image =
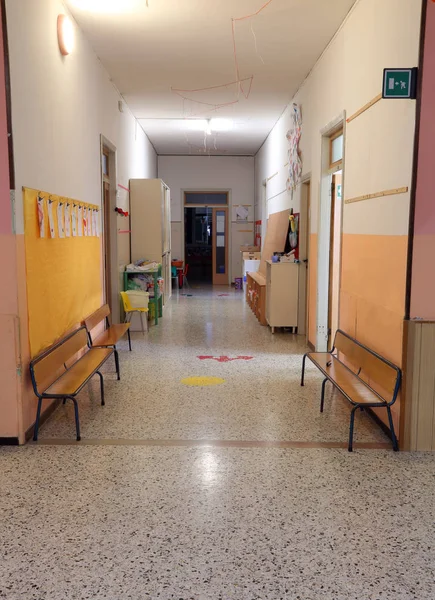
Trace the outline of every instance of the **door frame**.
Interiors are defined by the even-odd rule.
[[[325,353],[328,349],[328,324],[329,302],[329,269],[330,253],[331,205],[330,201],[332,178],[333,174],[339,170],[343,170],[342,199],[344,198],[345,166],[346,115],[345,110],[340,115],[320,131],[321,139],[321,174],[318,216],[318,259],[316,325],[316,351]],[[331,168],[330,161],[330,139],[339,129],[343,129],[343,158],[342,165]],[[340,261],[339,290],[341,286],[341,267],[342,253],[340,248]],[[340,234],[342,238],[342,222],[341,224]]]
[[[228,270],[227,268],[228,279],[226,285],[230,285],[232,278],[232,266],[230,258],[232,256],[231,252],[232,246],[232,237],[230,227],[230,210],[232,206],[232,190],[228,188],[194,188],[190,187],[181,189],[182,207],[182,231],[181,235],[182,249],[182,256],[184,264],[186,259],[185,254],[185,216],[184,209],[189,207],[194,208],[225,208],[227,209],[227,217],[226,226],[228,233],[226,239],[226,247]],[[203,204],[186,204],[185,199],[186,193],[226,193],[227,197],[227,202],[225,205]],[[213,256],[213,265],[214,263],[214,254]]]
[[[117,195],[117,150],[115,145],[102,135],[100,135],[100,161],[101,183],[101,192],[102,196],[101,203],[102,208],[101,213],[102,221],[101,226],[102,238],[101,242],[102,264],[103,302],[108,303],[111,308],[112,318],[114,324],[120,322],[120,303],[119,299],[120,285],[120,279],[118,269],[118,265],[117,214],[115,211]],[[109,159],[109,175],[107,178],[103,172],[103,154],[107,154]],[[105,264],[106,247],[106,232],[108,232],[109,242],[109,268],[106,272]],[[109,184],[109,205],[106,206],[105,186]],[[110,298],[107,298],[107,290],[110,290]],[[106,281],[107,277],[111,278],[109,282]]]
[[[228,205],[212,206],[212,221],[213,225],[212,232],[212,285],[229,285],[229,246],[228,242],[229,234],[229,206]],[[227,281],[222,283],[214,280],[222,277],[223,280],[226,276],[216,273],[216,262],[217,262],[215,249],[217,248],[216,242],[217,234],[217,211],[225,211],[225,263],[227,267],[226,271],[227,273]]]
[[[298,334],[304,335],[306,339],[306,343],[308,343],[309,331],[309,312],[310,290],[309,281],[310,283],[310,245],[311,223],[311,190],[312,184],[310,172],[301,179],[300,223],[304,226],[300,228],[299,255],[301,264],[300,269],[299,304]]]

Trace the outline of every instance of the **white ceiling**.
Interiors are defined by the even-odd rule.
[[[290,100],[344,19],[356,0],[271,0],[257,16],[235,22],[235,35],[240,79],[253,77],[249,94],[249,80],[242,84],[225,85],[237,80],[232,33],[232,20],[254,13],[268,0],[148,0],[148,8],[145,0],[118,0],[123,11],[109,13],[85,10],[77,7],[85,0],[66,0],[69,8],[159,154],[205,154],[252,155],[256,153]],[[183,118],[231,117],[235,125],[233,131],[207,136],[201,132],[190,131]],[[180,92],[187,100],[176,93],[172,89],[193,90],[221,85],[209,91]],[[89,0],[88,5],[94,3],[98,0]]]

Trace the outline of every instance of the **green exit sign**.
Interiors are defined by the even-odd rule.
[[[416,99],[417,83],[417,68],[411,68],[409,69],[384,69],[383,88],[383,92],[382,97],[386,99]]]

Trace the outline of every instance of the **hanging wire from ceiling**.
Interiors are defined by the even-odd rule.
[[[171,86],[171,91],[182,98],[183,102],[183,118],[193,118],[205,115],[236,104],[240,102],[240,93],[247,101],[252,91],[254,79],[254,75],[247,77],[242,77],[239,63],[236,39],[236,24],[242,21],[255,18],[267,8],[274,0],[268,0],[255,12],[244,16],[231,19],[233,53],[236,78],[234,81],[212,86],[208,86],[203,88],[189,89],[175,88]],[[232,86],[237,86],[235,92],[235,100],[217,103],[195,100],[186,95],[222,89],[228,89]],[[191,111],[189,115],[186,115],[186,100],[193,104],[197,104],[204,107],[204,111],[196,112]],[[251,20],[251,31],[253,35],[256,53],[264,66],[265,62],[258,50],[257,39]],[[204,151],[207,152],[207,136],[205,133],[204,142]],[[217,150],[217,139],[215,136],[214,143],[214,149]],[[191,150],[194,145],[188,141]],[[147,5],[148,7],[148,0],[146,0]]]
[[[247,100],[251,93],[254,79],[254,75],[242,78],[240,72],[240,67],[238,58],[236,38],[236,23],[254,18],[266,9],[274,0],[268,0],[255,12],[241,17],[231,18],[232,28],[233,51],[236,77],[235,81],[229,82],[222,84],[202,88],[190,89],[184,89],[171,87],[171,91],[186,100],[200,104],[209,107],[214,111],[237,103],[241,92]],[[237,85],[236,101],[221,103],[214,103],[190,99],[186,94],[205,92],[229,87]],[[251,29],[254,39],[256,52],[263,64],[266,64],[258,51],[257,40],[251,21]],[[190,115],[190,117],[198,115]]]

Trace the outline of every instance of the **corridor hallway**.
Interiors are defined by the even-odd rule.
[[[301,357],[306,349],[302,338],[261,328],[243,300],[243,294],[227,288],[208,288],[174,294],[158,327],[152,327],[148,335],[134,334],[131,354],[125,342],[120,347],[122,381],[117,382],[112,363],[106,367],[106,407],[99,406],[97,380],[80,397],[82,442],[75,443],[72,406],[61,406],[41,430],[40,442],[20,448],[0,448],[0,537],[3,543],[0,566],[0,598],[39,600],[99,599],[290,600],[434,599],[434,454],[393,453],[385,436],[365,414],[358,414],[356,425],[357,450],[351,455],[346,450],[350,407],[336,395],[328,394],[324,415],[319,414],[320,375],[310,367],[305,388],[299,386]],[[221,386],[189,387],[180,382],[193,375],[223,378]],[[234,361],[200,360],[199,356],[246,358]]]

